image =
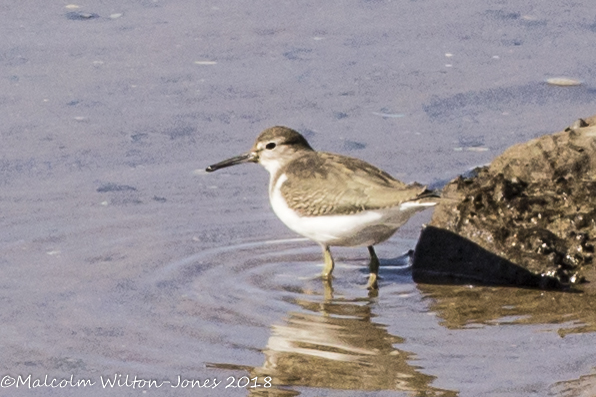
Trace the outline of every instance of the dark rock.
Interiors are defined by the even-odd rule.
[[[428,226],[423,231],[414,254],[413,278],[415,282],[455,284],[510,285],[520,285],[545,289],[562,288],[561,283],[556,278],[540,274],[536,274],[516,264],[485,249],[470,240],[444,229]]]
[[[413,270],[417,281],[471,280],[485,284],[511,284],[544,288],[564,288],[585,281],[584,271],[593,266],[594,242],[596,235],[596,116],[589,119],[577,121],[564,131],[511,147],[489,166],[476,169],[470,176],[456,178],[445,187],[443,194],[446,200],[437,206],[429,227],[422,234],[414,256]]]

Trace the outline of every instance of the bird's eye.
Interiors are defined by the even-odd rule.
[[[276,143],[272,142],[269,143],[264,147],[268,150],[272,150],[276,147]]]

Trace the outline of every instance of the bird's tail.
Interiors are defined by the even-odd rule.
[[[438,204],[440,200],[440,191],[436,190],[430,190],[425,187],[420,186],[421,191],[417,195],[411,199],[401,204],[400,208],[403,210],[413,210],[416,212],[420,211],[426,208],[434,206]]]
[[[441,194],[440,190],[435,189],[431,190],[424,188],[424,190],[417,195],[415,199],[416,200],[437,198],[441,198]]]
[[[434,189],[430,190],[425,188],[416,197],[414,200],[421,204],[434,205],[439,204],[450,205],[454,205],[460,202],[462,198],[453,197],[449,197],[445,195],[443,191],[439,189]]]

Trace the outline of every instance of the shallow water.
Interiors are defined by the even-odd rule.
[[[287,231],[268,208],[266,171],[257,166],[241,166],[206,175],[204,166],[247,150],[260,130],[279,123],[301,130],[315,148],[360,157],[407,181],[437,184],[490,160],[512,144],[555,131],[594,113],[593,22],[589,0],[566,5],[504,1],[484,3],[426,1],[282,2],[101,1],[93,3],[40,5],[16,0],[0,4],[0,108],[3,116],[0,155],[0,370],[4,396],[87,395],[276,395],[334,396],[401,395],[488,396],[550,395],[579,396],[596,394],[596,294],[589,284],[581,294],[506,288],[415,284],[401,255],[414,247],[421,225],[431,217],[429,211],[415,217],[388,242],[377,247],[382,266],[379,295],[366,291],[366,249],[334,249],[338,264],[332,288],[317,278],[323,262],[318,246]],[[583,80],[580,87],[555,87],[543,82],[548,78],[561,76]],[[10,385],[11,379],[30,375],[31,387]],[[188,379],[200,380],[216,388],[191,388]],[[101,386],[107,377],[121,382],[112,388]],[[91,380],[86,388],[69,386],[72,381]],[[132,382],[136,378],[157,383]]]

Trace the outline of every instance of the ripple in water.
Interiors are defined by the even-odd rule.
[[[290,385],[341,389],[424,391],[430,395],[455,395],[451,392],[430,387],[433,377],[422,373],[409,363],[412,353],[394,348],[404,340],[389,333],[386,326],[375,322],[373,308],[378,302],[375,292],[371,294],[364,288],[367,278],[367,261],[365,249],[361,259],[339,259],[334,273],[335,277],[332,287],[320,279],[322,260],[319,247],[304,239],[285,240],[249,243],[207,250],[164,267],[151,281],[162,288],[176,290],[179,297],[178,308],[189,321],[195,320],[202,330],[212,330],[214,335],[219,331],[219,339],[211,342],[236,349],[237,356],[228,361],[218,359],[208,360],[210,369],[247,371],[251,379],[257,376],[261,384],[269,376],[275,389]],[[412,285],[406,258],[383,261],[381,289],[386,286],[386,293],[409,294],[416,288]],[[256,365],[246,365],[255,359],[245,355],[246,350],[261,353]]]

